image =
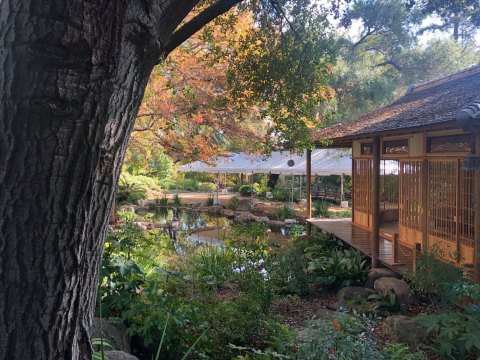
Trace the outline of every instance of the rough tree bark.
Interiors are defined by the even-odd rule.
[[[0,359],[90,359],[91,351],[88,334],[94,308],[99,264],[114,192],[129,135],[150,73],[155,63],[167,55],[165,47],[176,28],[199,0],[0,0],[0,324]]]

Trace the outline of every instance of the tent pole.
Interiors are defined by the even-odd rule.
[[[299,184],[300,190],[299,199],[302,200],[302,185],[303,175],[299,175]]]
[[[253,205],[253,170],[251,173],[251,181],[250,179],[251,187],[251,200]]]
[[[216,205],[220,204],[219,203],[219,194],[220,180],[220,176],[218,171],[217,174],[217,203]]]
[[[311,151],[309,148],[306,152],[306,195],[307,207],[306,211],[307,225],[307,235],[311,237],[312,230],[312,226],[310,222],[308,222],[308,219],[310,219],[312,215],[312,208],[311,185]]]
[[[341,179],[341,184],[340,201],[340,206],[341,204],[344,199],[344,176],[342,172],[341,176],[340,181]]]
[[[294,193],[294,178],[295,180],[294,175],[292,171],[291,189],[291,202],[293,207]]]

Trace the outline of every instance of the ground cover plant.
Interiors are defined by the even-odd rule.
[[[143,231],[133,222],[139,219],[138,215],[125,211],[119,215],[121,222],[108,237],[103,262],[97,312],[101,308],[103,316],[126,325],[132,338],[133,352],[141,359],[150,359],[158,353],[160,359],[181,359],[187,354],[188,359],[386,359],[424,359],[424,354],[399,343],[384,342],[378,338],[376,331],[381,319],[376,317],[379,307],[388,313],[397,313],[400,308],[396,296],[384,297],[374,304],[367,299],[353,298],[346,302],[355,308],[354,312],[333,318],[314,319],[297,329],[284,325],[286,313],[298,311],[311,296],[329,296],[341,287],[349,285],[363,285],[369,267],[358,252],[343,248],[332,234],[316,233],[311,237],[306,237],[301,226],[291,228],[289,241],[280,243],[269,239],[267,226],[260,223],[240,224],[234,225],[222,246],[195,246],[181,236],[173,240],[158,229]],[[420,321],[428,327],[432,335],[431,353],[447,354],[444,337],[450,340],[450,355],[469,354],[476,348],[477,329],[471,325],[476,313],[470,308],[452,320],[452,311],[420,317]],[[477,289],[467,284],[449,291],[462,298],[475,296]],[[454,328],[455,339],[448,338],[448,328]]]

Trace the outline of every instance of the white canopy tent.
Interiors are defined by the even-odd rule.
[[[256,155],[238,154],[234,154],[227,157],[221,157],[216,160],[215,164],[211,165],[199,161],[179,167],[178,170],[184,172],[230,173],[265,173],[293,175],[306,175],[306,154],[298,155],[291,154],[290,152],[274,152],[268,157],[264,157]],[[321,176],[330,175],[351,175],[352,171],[352,166],[351,153],[347,151],[336,149],[317,149],[312,151],[312,175],[317,175]],[[289,160],[293,160],[293,166],[289,166]]]

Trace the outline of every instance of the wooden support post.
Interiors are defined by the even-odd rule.
[[[479,283],[480,281],[480,170],[475,171],[474,190],[474,282]],[[475,144],[475,153],[480,156],[480,132],[476,132]]]
[[[393,263],[396,264],[399,262],[398,259],[398,254],[399,246],[398,239],[399,235],[396,233],[393,234],[392,243],[392,255]]]
[[[428,190],[429,192],[428,184],[428,180],[429,176],[428,172],[429,164],[427,159],[423,160],[422,172],[422,183],[421,187],[422,205],[422,252],[426,252],[428,249],[428,232],[429,234],[428,225],[428,213],[429,209],[428,198]]]
[[[379,204],[380,196],[380,137],[375,137],[373,141],[372,178],[372,268],[378,267],[379,263],[379,238],[380,222],[379,224],[380,216],[380,208]]]
[[[351,203],[352,219],[352,223],[355,223],[355,198],[354,194],[356,193],[354,192],[355,186],[355,174],[356,170],[355,161],[355,157],[354,159],[352,155],[352,164],[351,183]]]
[[[309,219],[312,217],[312,206],[311,185],[311,155],[312,151],[310,149],[306,151],[306,197],[307,205],[306,214],[306,218]],[[307,233],[310,237],[311,233],[311,225],[312,224],[307,221]]]

